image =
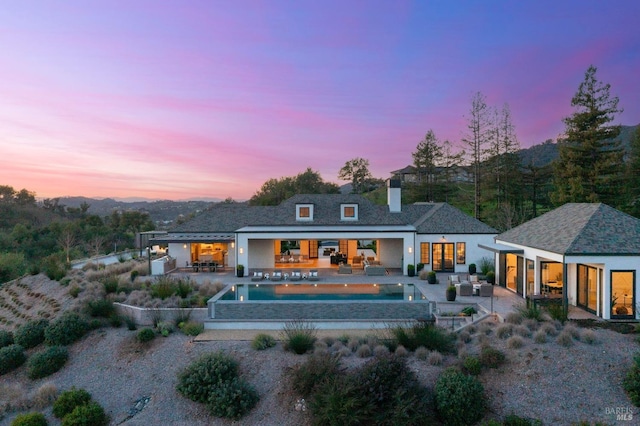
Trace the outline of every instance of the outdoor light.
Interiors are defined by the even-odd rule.
[[[244,301],[244,296],[242,295],[240,295],[240,301]]]
[[[413,300],[413,296],[411,295],[409,295],[408,298],[409,301],[412,301]]]
[[[232,240],[231,244],[231,248],[234,248],[235,246],[235,244]]]
[[[239,254],[243,254],[244,251],[242,247],[240,248],[239,249]]]
[[[412,247],[408,247],[408,253],[410,253],[410,255],[413,251]]]
[[[186,249],[187,248],[187,244],[183,244],[183,249]]]

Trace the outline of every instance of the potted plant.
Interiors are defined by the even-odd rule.
[[[495,272],[493,271],[488,271],[486,275],[486,277],[487,283],[491,284],[495,284]]]
[[[427,280],[429,284],[436,284],[437,280],[437,279],[435,271],[429,271],[427,274]]]
[[[415,276],[415,265],[411,264],[408,265],[407,274],[410,278],[411,277]]]
[[[456,289],[455,285],[449,285],[446,290],[446,300],[449,301],[455,301],[456,297]]]
[[[416,266],[416,272],[419,274],[424,268],[424,263],[418,263]]]
[[[475,263],[471,263],[470,265],[469,263],[469,275],[475,275],[477,271],[476,265]]]
[[[244,265],[240,264],[238,264],[236,268],[237,276],[238,277],[243,277],[244,275]]]

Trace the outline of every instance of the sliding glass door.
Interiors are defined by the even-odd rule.
[[[454,272],[454,243],[432,243],[432,260],[433,270],[437,272]]]

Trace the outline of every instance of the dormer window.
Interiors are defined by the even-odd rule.
[[[354,221],[358,220],[358,205],[356,204],[343,204],[341,207],[341,220],[348,221]]]
[[[311,204],[302,204],[296,206],[296,220],[301,221],[312,221],[313,219],[313,205]]]

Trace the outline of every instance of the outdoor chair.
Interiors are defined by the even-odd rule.
[[[302,277],[301,271],[292,271],[290,278],[291,281],[299,281],[303,278]]]
[[[310,270],[308,275],[307,278],[310,281],[317,281],[319,280],[318,271],[316,270]]]
[[[493,296],[493,284],[484,283],[480,285],[479,296],[484,297],[489,297]]]
[[[251,281],[260,281],[264,279],[263,272],[261,271],[254,271],[252,278],[251,276]]]
[[[450,275],[448,279],[448,283],[449,285],[453,285],[460,284],[461,283],[460,279],[458,275]]]
[[[363,260],[362,256],[354,256],[352,259],[352,267],[355,268],[361,269],[364,267]]]
[[[278,270],[274,270],[270,278],[271,281],[280,281],[283,279],[283,275],[282,271]]]
[[[455,287],[457,287],[457,291],[459,296],[472,296],[473,294],[473,286],[471,283],[465,282],[467,283],[460,283],[460,284]]]

